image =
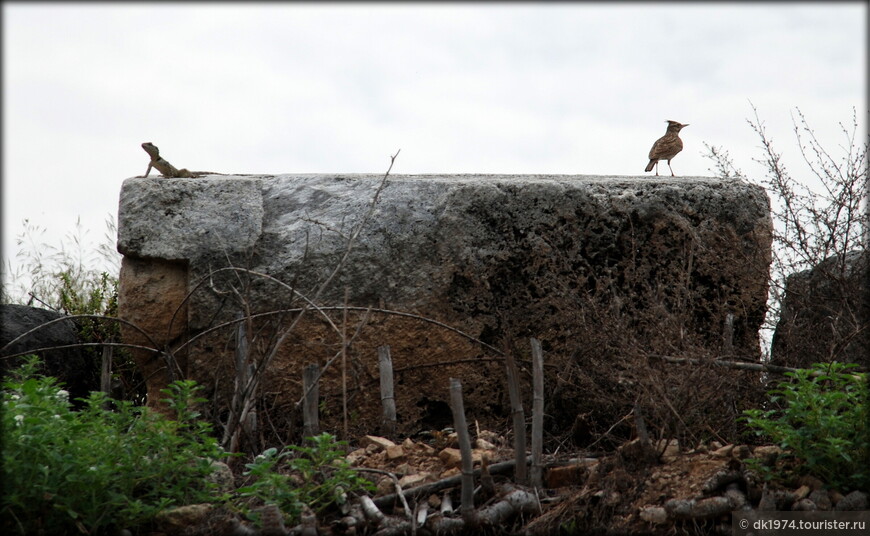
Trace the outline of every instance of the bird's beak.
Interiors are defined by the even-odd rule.
[[[680,126],[684,128],[685,127],[690,125],[688,124],[683,124]]]

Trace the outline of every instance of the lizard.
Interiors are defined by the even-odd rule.
[[[192,172],[184,168],[179,170],[170,164],[167,160],[160,156],[158,147],[150,142],[145,142],[140,145],[151,158],[144,177],[148,177],[152,168],[156,169],[166,178],[193,178],[211,174],[218,174],[211,172]]]

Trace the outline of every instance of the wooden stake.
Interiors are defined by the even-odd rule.
[[[107,397],[111,396],[112,378],[112,370],[113,350],[113,346],[103,346],[102,350],[101,365],[100,390],[107,395]],[[104,409],[109,410],[110,408],[110,404],[108,400],[103,405]],[[113,342],[112,338],[107,342]]]
[[[343,439],[347,440],[349,436],[348,429],[347,394],[347,348],[348,344],[347,333],[347,309],[349,294],[349,288],[345,286],[344,301],[345,307],[343,311],[342,338],[342,355],[341,362],[342,384],[342,399],[343,421]]]
[[[380,388],[383,411],[382,432],[385,437],[390,438],[395,437],[397,424],[396,421],[396,407],[394,395],[394,389],[393,370],[389,345],[378,346],[378,356],[380,380]]]
[[[508,389],[512,413],[515,459],[516,463],[515,472],[515,482],[522,485],[528,485],[528,475],[526,461],[526,433],[524,411],[520,394],[519,377],[517,365],[512,353],[508,352],[505,356],[505,362],[507,375]]]
[[[319,434],[319,416],[318,412],[319,392],[319,367],[315,362],[306,366],[303,372],[303,391],[305,394],[303,402],[303,438],[312,437]]]
[[[474,491],[473,468],[471,445],[464,409],[461,381],[456,378],[450,378],[450,403],[454,420],[454,427],[457,433],[461,456],[461,499],[460,510],[463,520],[469,524],[473,521],[474,513],[473,495]]]
[[[543,366],[543,356],[541,344],[538,339],[530,338],[532,350],[533,368],[533,403],[532,426],[532,452],[531,485],[537,487],[543,487],[542,472],[543,419],[544,411],[544,389]]]

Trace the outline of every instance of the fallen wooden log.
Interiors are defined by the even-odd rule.
[[[536,496],[527,491],[506,486],[506,492],[501,499],[489,506],[476,511],[474,518],[475,528],[492,527],[506,522],[517,515],[538,512],[540,507]],[[437,514],[429,517],[423,527],[436,534],[443,535],[456,534],[471,527],[460,517],[447,517]],[[402,520],[397,523],[389,521],[381,524],[381,528],[373,534],[377,536],[404,536],[412,533],[413,523],[406,520]]]

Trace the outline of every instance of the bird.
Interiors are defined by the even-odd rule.
[[[657,165],[659,160],[666,159],[672,176],[675,176],[670,165],[671,160],[682,150],[683,146],[682,140],[678,137],[681,129],[690,125],[671,120],[667,120],[668,126],[665,135],[658,139],[653,145],[649,153],[649,163],[645,169],[646,173],[656,168],[656,177],[658,173]]]

